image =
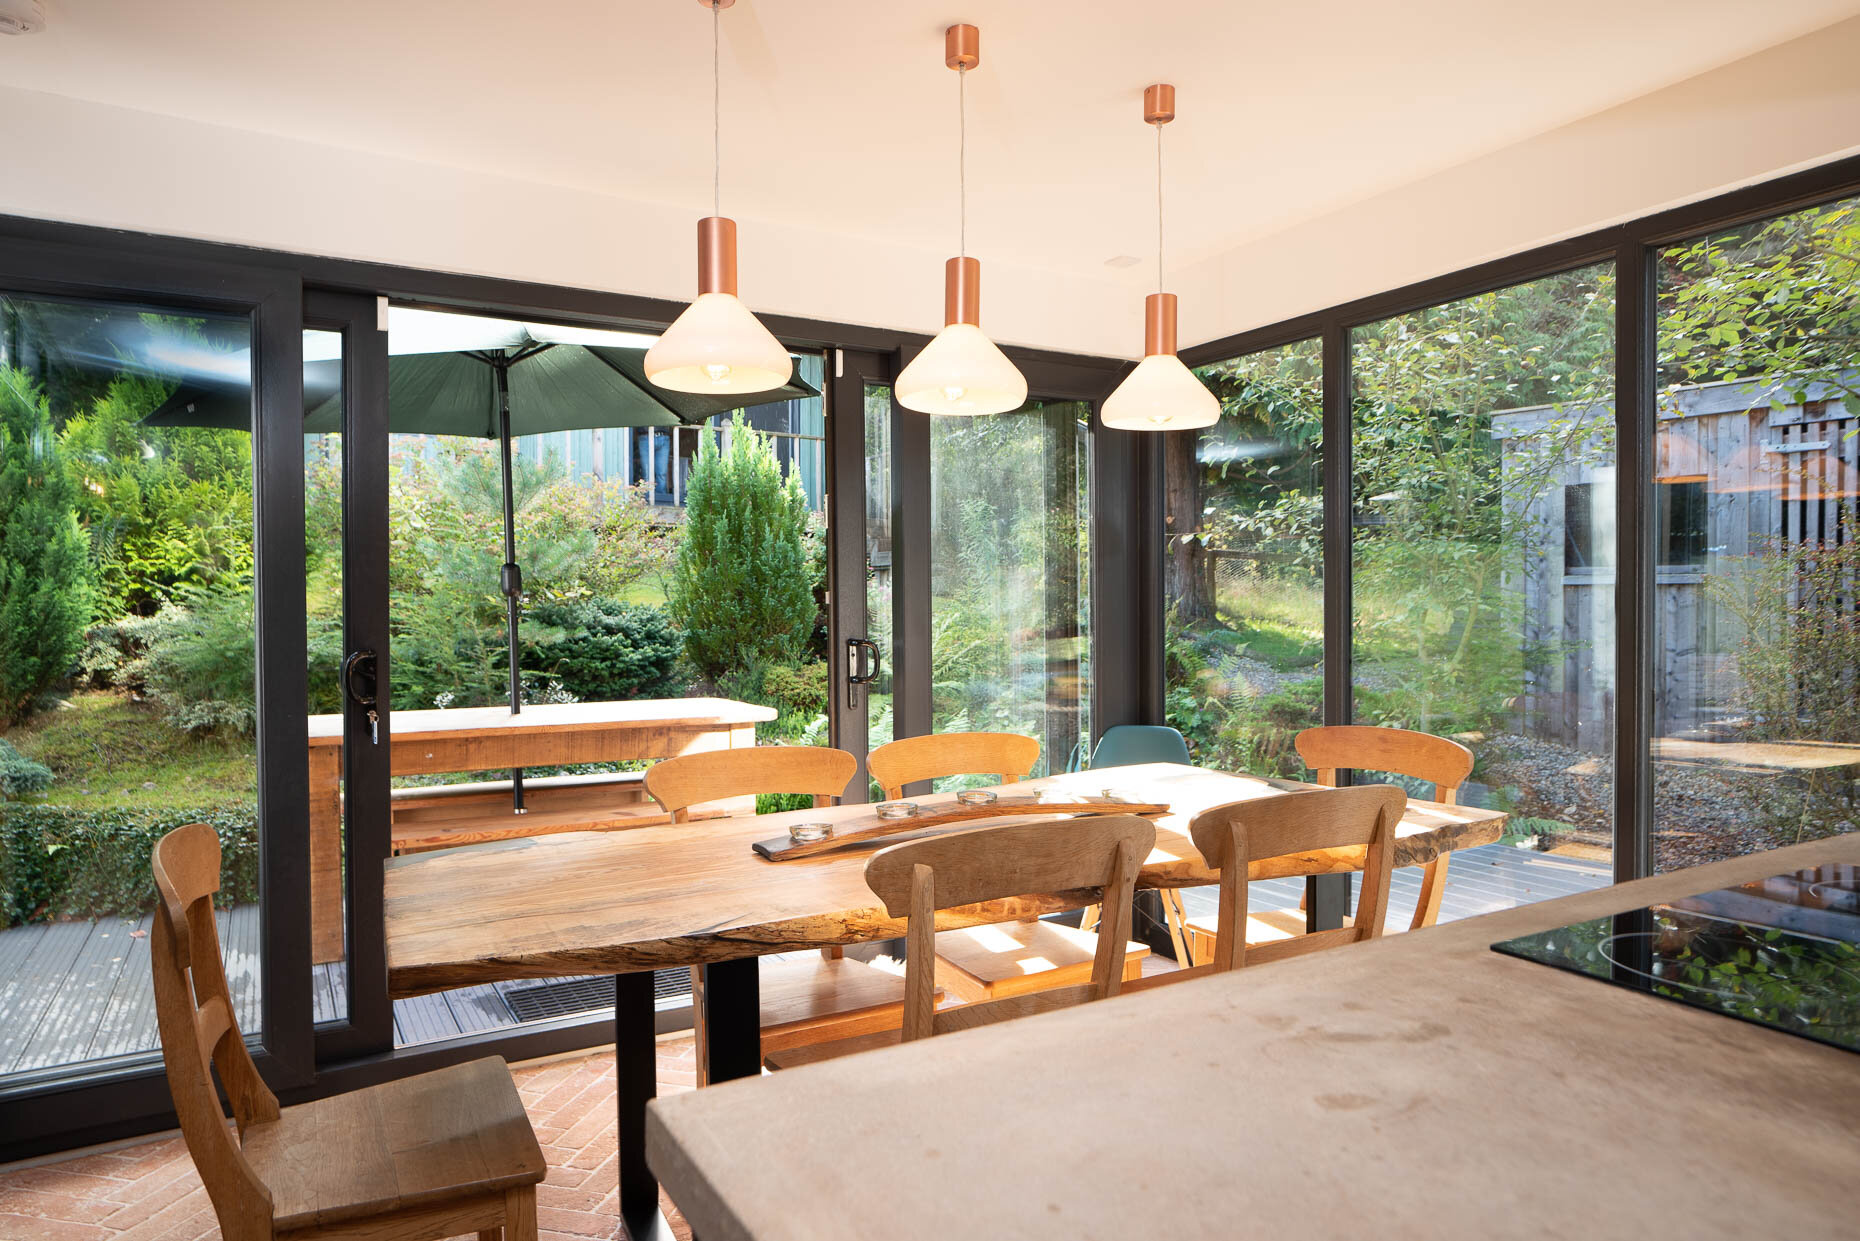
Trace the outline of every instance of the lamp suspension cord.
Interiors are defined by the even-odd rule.
[[[713,216],[720,216],[720,95],[719,44],[720,0],[710,0],[713,17]]]
[[[959,89],[959,256],[966,258],[966,79],[967,67],[958,67]]]
[[[1164,292],[1164,271],[1163,267],[1164,245],[1163,200],[1163,162],[1162,125],[1154,125],[1156,136],[1157,196],[1157,243],[1158,265],[1158,294]]]

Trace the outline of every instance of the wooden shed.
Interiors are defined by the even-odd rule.
[[[1735,712],[1737,623],[1713,599],[1705,583],[1748,573],[1753,559],[1786,543],[1831,543],[1840,538],[1840,511],[1860,491],[1860,441],[1854,417],[1833,392],[1811,385],[1803,402],[1792,402],[1791,384],[1731,381],[1667,389],[1658,403],[1652,518],[1656,531],[1655,737],[1704,740]],[[1499,442],[1511,520],[1524,526],[1523,639],[1542,653],[1518,704],[1520,727],[1530,735],[1604,753],[1610,744],[1615,684],[1615,473],[1610,404],[1580,408],[1540,406],[1494,412],[1491,433]]]

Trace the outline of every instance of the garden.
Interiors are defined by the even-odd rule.
[[[1514,840],[1587,857],[1604,856],[1612,838],[1613,599],[1606,592],[1563,615],[1565,592],[1612,586],[1612,559],[1591,564],[1592,542],[1612,553],[1614,271],[1602,264],[1362,326],[1352,331],[1352,663],[1355,720],[1457,736],[1478,756],[1469,796],[1511,812]],[[1802,775],[1752,767],[1759,746],[1853,746],[1860,676],[1854,493],[1820,481],[1854,467],[1856,381],[1860,376],[1860,206],[1846,201],[1665,250],[1660,257],[1661,456],[1655,481],[1697,488],[1709,503],[1682,512],[1663,487],[1656,534],[1663,595],[1657,649],[1656,849],[1663,869],[1854,828],[1860,817],[1855,761]],[[1291,739],[1323,716],[1322,369],[1316,339],[1208,366],[1200,372],[1224,404],[1221,425],[1167,447],[1167,709],[1202,761],[1230,768],[1303,774]],[[1714,385],[1755,394],[1735,415],[1775,441],[1797,423],[1817,457],[1771,451],[1783,465],[1708,446],[1673,464],[1690,431],[1679,420]],[[1797,496],[1812,496],[1820,524],[1764,527]],[[1710,525],[1737,495],[1760,495],[1747,528]],[[1528,436],[1503,429],[1528,420]]]
[[[168,828],[199,819],[216,825],[227,853],[227,904],[257,898],[252,453],[247,431],[146,421],[174,387],[139,373],[63,365],[54,351],[19,347],[34,324],[33,303],[0,301],[9,365],[0,366],[0,924],[137,912],[152,906],[148,848]],[[824,528],[765,437],[740,420],[702,432],[681,518],[627,485],[570,478],[555,460],[516,457],[513,480],[518,557],[525,579],[518,667],[526,703],[718,694],[777,707],[763,740],[825,739]],[[394,708],[449,708],[506,702],[510,658],[499,591],[501,486],[496,446],[482,441],[394,435],[390,479],[390,701]],[[342,437],[305,435],[306,628],[310,711],[337,711],[342,654]],[[164,320],[162,330],[186,340],[202,335],[193,320]]]

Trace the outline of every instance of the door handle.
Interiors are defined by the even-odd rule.
[[[872,683],[878,676],[882,668],[882,655],[874,642],[865,638],[850,638],[845,641],[848,661],[847,681],[848,685],[848,708],[856,708],[858,704],[855,687]]]
[[[349,654],[343,661],[341,677],[345,694],[350,701],[364,710],[369,727],[371,743],[378,746],[380,725],[378,707],[377,656],[373,650],[359,650]]]

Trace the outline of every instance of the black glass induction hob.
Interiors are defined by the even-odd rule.
[[[1496,951],[1860,1052],[1860,866],[1844,864],[1781,875],[1493,944]]]

